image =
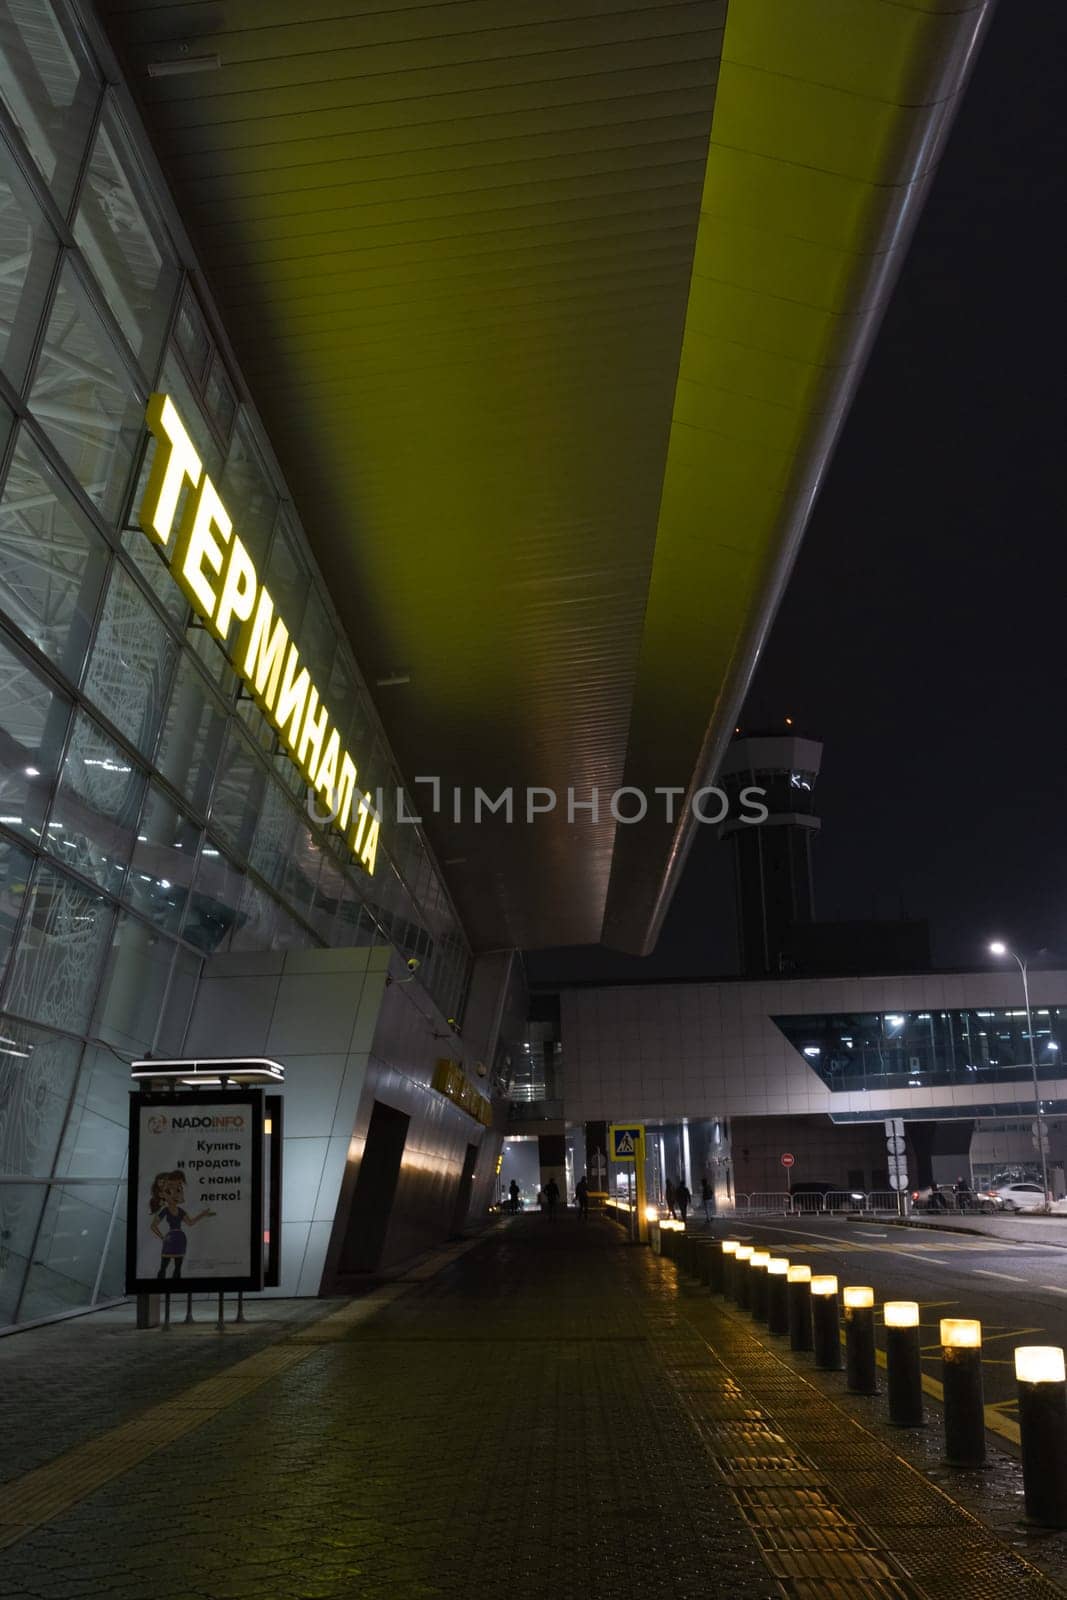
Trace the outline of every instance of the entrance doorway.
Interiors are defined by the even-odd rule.
[[[460,1177],[456,1198],[451,1231],[454,1236],[460,1233],[466,1220],[470,1202],[473,1180],[479,1147],[474,1144],[468,1144]]]
[[[394,1199],[410,1120],[409,1115],[375,1100],[356,1184],[340,1265],[342,1275],[375,1271],[381,1263],[388,1224]]]

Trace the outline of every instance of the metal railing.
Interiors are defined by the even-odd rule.
[[[757,1192],[735,1195],[732,1214],[742,1217],[781,1215],[793,1216],[842,1215],[846,1213],[895,1214],[901,1211],[901,1197],[894,1191],[869,1191],[849,1190],[820,1193]],[[724,1214],[730,1214],[729,1208],[724,1208]]]

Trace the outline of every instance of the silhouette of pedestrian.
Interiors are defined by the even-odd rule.
[[[682,1178],[676,1187],[674,1193],[674,1199],[681,1221],[685,1224],[689,1205],[692,1198],[690,1191]]]
[[[665,1203],[671,1219],[675,1219],[675,1203],[676,1193],[674,1184],[668,1179],[665,1184],[665,1192],[664,1190]]]
[[[702,1180],[702,1202],[705,1212],[706,1221],[710,1222],[711,1207],[714,1200],[714,1191],[706,1176]]]
[[[508,1189],[511,1205],[511,1210],[513,1214],[517,1214],[520,1208],[520,1190],[516,1180],[512,1179]]]
[[[548,1213],[550,1217],[554,1216],[560,1193],[558,1185],[553,1177],[545,1187],[545,1193],[548,1205]]]
[[[588,1183],[584,1174],[576,1185],[575,1192],[579,1215],[584,1218],[588,1216],[589,1203],[588,1192]]]

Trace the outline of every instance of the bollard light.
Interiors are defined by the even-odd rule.
[[[1017,1347],[1015,1354],[1026,1519],[1036,1525],[1054,1528],[1067,1528],[1067,1387],[1064,1351],[1061,1347]]]
[[[740,1309],[747,1310],[751,1307],[751,1274],[748,1264],[755,1248],[748,1245],[740,1245],[734,1256],[736,1265],[734,1299]]]
[[[945,1459],[951,1466],[978,1467],[984,1464],[986,1451],[983,1384],[981,1356],[981,1323],[975,1319],[947,1318],[940,1320],[945,1444]]]
[[[920,1338],[919,1330],[920,1314],[918,1303],[909,1301],[885,1302],[883,1313],[886,1335],[886,1355],[889,1421],[899,1427],[923,1426],[923,1406]]]
[[[768,1303],[767,1319],[768,1331],[773,1335],[785,1335],[789,1331],[787,1283],[789,1267],[788,1259],[771,1257],[767,1265],[767,1281]]]
[[[908,1301],[886,1302],[883,1309],[885,1326],[889,1328],[905,1328],[918,1327],[920,1319],[918,1303]]]
[[[750,1260],[750,1311],[754,1319],[766,1322],[768,1313],[768,1283],[766,1268],[771,1258],[768,1250],[755,1250]]]
[[[654,1205],[650,1204],[645,1207],[644,1215],[646,1222],[653,1223],[659,1221],[659,1215],[658,1208]]]
[[[964,1349],[981,1347],[981,1325],[979,1321],[970,1319],[944,1318],[940,1320],[940,1335],[942,1346],[948,1348]]]
[[[1032,1384],[1051,1383],[1063,1383],[1067,1377],[1064,1350],[1058,1347],[1032,1346],[1028,1347],[1017,1347],[1014,1353],[1015,1373],[1018,1381]]]
[[[833,1371],[840,1370],[841,1364],[840,1335],[840,1320],[837,1276],[828,1274],[813,1275],[810,1286],[813,1345],[816,1365],[819,1369]]]
[[[721,1241],[713,1241],[705,1248],[703,1258],[704,1280],[712,1294],[720,1294],[724,1293],[724,1277],[726,1261],[722,1248]]]
[[[872,1394],[877,1390],[874,1317],[874,1290],[868,1286],[846,1286],[843,1291],[846,1344],[846,1374],[847,1388],[853,1393]]]
[[[812,1275],[810,1266],[803,1264],[791,1264],[787,1271],[788,1323],[791,1351],[806,1351],[812,1348],[811,1297],[810,1290]]]

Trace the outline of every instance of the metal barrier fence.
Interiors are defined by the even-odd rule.
[[[819,1215],[841,1215],[846,1213],[895,1214],[901,1211],[901,1196],[892,1191],[865,1191],[851,1190],[820,1193],[757,1192],[734,1196],[733,1214],[739,1217]]]

